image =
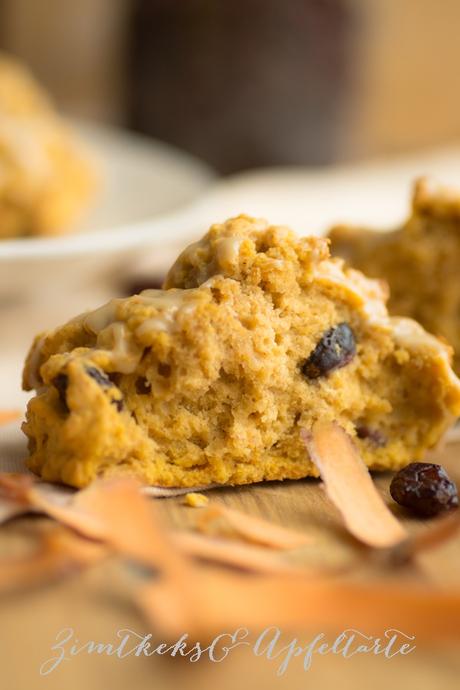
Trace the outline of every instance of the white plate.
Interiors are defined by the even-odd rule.
[[[406,218],[410,211],[411,190],[415,179],[425,175],[435,178],[441,183],[460,189],[460,149],[458,145],[422,151],[410,155],[398,156],[356,164],[317,168],[297,167],[270,168],[250,171],[218,181],[199,204],[200,225],[204,228],[210,223],[218,221],[242,212],[258,217],[264,217],[274,224],[290,225],[299,235],[321,235],[337,223],[362,225],[383,231],[394,228]]]
[[[77,129],[81,139],[88,144],[101,168],[103,182],[99,198],[76,231],[65,236],[35,239],[0,240],[0,297],[35,295],[43,289],[49,293],[59,285],[62,290],[97,278],[98,271],[105,275],[121,257],[126,258],[128,252],[140,251],[141,245],[159,246],[167,240],[181,239],[187,228],[187,220],[180,211],[193,201],[207,189],[215,177],[210,168],[192,157],[169,146],[151,139],[105,127],[78,124]]]

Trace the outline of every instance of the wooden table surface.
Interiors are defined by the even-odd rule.
[[[204,660],[194,664],[177,658],[162,657],[117,659],[113,657],[82,654],[64,662],[48,676],[41,676],[39,670],[42,663],[52,655],[51,647],[59,630],[71,627],[80,641],[115,642],[117,630],[128,628],[142,635],[150,630],[128,597],[126,587],[126,565],[114,558],[80,575],[64,579],[58,583],[0,597],[0,677],[5,690],[33,690],[37,688],[96,689],[105,688],[142,690],[146,688],[217,689],[244,688],[339,688],[345,690],[372,686],[373,690],[386,690],[393,686],[407,690],[448,690],[459,687],[460,667],[459,649],[448,647],[433,649],[419,648],[408,656],[389,659],[364,655],[346,659],[331,656],[314,658],[312,666],[306,673],[294,659],[284,676],[277,677],[275,663],[243,652],[235,654],[220,664]],[[310,550],[308,558],[333,563],[345,563],[356,556],[357,544],[344,532],[337,514],[327,499],[318,480],[306,480],[297,482],[269,483],[250,487],[221,489],[210,492],[216,501],[315,534],[315,548]],[[417,568],[412,566],[398,572],[396,577],[444,583],[458,583],[460,574],[460,535],[424,557]],[[38,530],[47,528],[48,519],[27,517],[9,523],[0,529],[0,553],[22,550]],[[160,499],[159,504],[168,521],[177,526],[189,526],[196,510],[185,506],[182,498]],[[460,485],[460,445],[454,444],[433,455]],[[396,511],[411,532],[425,528],[423,523],[406,517],[396,506]],[[389,476],[383,474],[376,477],[377,486],[386,500],[390,501],[388,492]],[[382,571],[369,562],[364,577],[382,577]],[[286,644],[293,635],[286,631]],[[298,637],[305,643],[312,638]]]

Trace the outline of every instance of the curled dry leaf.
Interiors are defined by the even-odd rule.
[[[201,535],[181,535],[172,539],[156,513],[156,506],[143,497],[136,482],[127,480],[111,480],[94,483],[91,487],[72,496],[69,505],[49,506],[42,495],[40,502],[41,509],[82,533],[98,538],[119,553],[154,569],[160,575],[141,587],[137,594],[137,601],[156,628],[169,635],[184,632],[205,634],[243,625],[253,629],[275,624],[288,628],[335,629],[342,630],[350,625],[365,630],[397,628],[405,631],[410,623],[410,633],[428,639],[460,637],[460,592],[422,588],[410,583],[394,586],[378,583],[364,585],[337,581],[333,579],[282,572],[267,572],[268,556],[274,557],[272,552],[257,548],[265,553],[264,575],[244,575],[196,565],[185,553],[221,563],[226,558],[236,564],[238,558],[234,553],[226,557],[222,553],[229,545],[219,542],[218,549]],[[82,540],[73,534],[72,544],[63,544],[61,538],[36,554],[34,564],[10,564],[4,571],[5,582],[28,580],[32,571],[46,579],[60,572],[93,562],[107,552],[103,545]],[[36,500],[35,488],[29,489],[21,485],[30,500]],[[256,547],[235,545],[251,551],[253,560]],[[17,498],[25,497],[18,488]],[[248,563],[246,552],[242,561]]]
[[[316,422],[310,434],[303,429],[301,436],[312,460],[318,468],[328,496],[340,512],[347,528],[353,536],[368,545],[380,548],[390,547],[401,542],[407,538],[407,532],[387,507],[377,490],[367,469],[352,440],[344,430],[335,422]]]
[[[58,490],[52,485],[36,481],[33,476],[19,473],[0,473],[0,497],[4,503],[6,520],[9,517],[7,507],[11,505],[12,511],[11,515],[30,512],[43,513],[87,536],[93,538],[99,538],[103,531],[100,525],[92,518],[79,508],[78,496],[84,495],[86,491],[91,491],[93,485],[81,492],[76,492],[62,488]]]
[[[173,588],[166,579],[149,583],[139,591],[137,602],[150,622],[168,635],[175,636],[186,630],[191,634],[207,636],[226,630],[233,630],[242,626],[256,631],[274,625],[283,629],[301,629],[343,631],[351,626],[369,634],[387,629],[399,629],[417,637],[417,642],[460,639],[460,592],[436,590],[407,583],[396,586],[379,582],[364,584],[282,575],[246,577],[242,575],[208,569],[203,571],[195,583],[194,597],[190,600]]]
[[[185,564],[185,560],[172,546],[167,529],[163,524],[154,503],[143,497],[140,491],[141,485],[134,480],[125,479],[95,481],[91,486],[77,494],[73,504],[79,515],[83,514],[99,525],[99,537],[109,544],[117,551],[145,565],[161,570],[164,574],[175,575]]]
[[[54,580],[64,575],[79,571],[97,562],[106,556],[107,552],[104,546],[87,540],[59,526],[41,535],[37,548],[25,556],[0,560],[0,592],[31,586]]]
[[[33,482],[33,478],[23,474],[15,473],[0,473],[0,525],[15,517],[22,515],[30,511],[29,500],[27,495]]]
[[[18,478],[9,477],[2,482],[13,493],[13,486],[18,488],[16,493],[23,500],[28,500],[27,508],[44,513],[85,536],[105,542],[113,550],[138,562],[160,571],[163,577],[175,587],[192,597],[191,561],[175,548],[156,511],[155,505],[140,493],[141,485],[134,480],[124,479],[102,480],[96,481],[87,488],[71,495],[65,502],[57,503],[54,495],[52,499],[38,490],[39,484],[35,487],[33,483],[27,488]],[[19,492],[19,488],[24,488],[24,493]]]
[[[407,543],[407,550],[414,554],[436,548],[448,541],[460,532],[460,515],[458,512],[436,520],[422,531],[409,539]]]
[[[306,576],[309,572],[308,568],[294,565],[280,559],[277,554],[262,547],[220,539],[188,532],[178,532],[173,535],[174,543],[182,552],[194,557],[208,561],[238,568],[243,570],[261,573],[287,573],[302,572]],[[317,575],[319,567],[314,571]]]
[[[272,523],[264,519],[247,514],[218,503],[211,503],[197,515],[196,526],[202,533],[214,535],[236,536],[252,542],[277,549],[296,549],[311,543],[312,539],[309,535]]]
[[[112,480],[96,482],[82,491],[60,495],[45,490],[45,486],[21,475],[2,475],[0,479],[0,484],[11,500],[18,500],[23,510],[43,513],[89,538],[98,539],[110,544],[117,551],[155,569],[171,568],[171,572],[185,571],[185,563],[182,554],[259,572],[292,572],[294,567],[254,547],[234,545],[185,533],[176,535],[176,540],[180,547],[178,551],[172,548],[171,538],[166,527],[162,525],[154,504],[141,494],[139,484],[132,480]]]
[[[21,473],[10,473],[2,472],[0,475],[0,498],[24,506],[26,509],[30,503],[29,494],[35,481],[33,476]]]
[[[133,479],[113,479],[111,480],[97,480],[83,490],[60,496],[60,500],[53,494],[48,494],[40,489],[41,485],[32,483],[24,489],[21,500],[27,500],[30,507],[53,518],[87,537],[103,541],[111,545],[114,549],[147,565],[155,566],[171,562],[171,551],[166,534],[167,530],[162,527],[158,515],[155,519],[155,505],[141,494],[141,485]],[[8,480],[11,492],[15,480]]]
[[[402,565],[417,557],[418,555],[437,548],[449,541],[460,532],[460,514],[458,512],[435,520],[420,532],[409,537],[405,540],[382,552],[382,556],[384,557],[386,564],[391,566]]]
[[[111,480],[97,483],[75,495],[72,508],[59,509],[60,519],[84,534],[87,526],[97,525],[97,534],[91,529],[89,536],[96,536],[108,543],[120,553],[144,564],[179,582],[180,586],[189,590],[192,573],[192,564],[188,557],[194,557],[258,572],[294,572],[295,567],[278,559],[263,549],[247,545],[233,545],[220,540],[207,539],[201,535],[194,535],[190,533],[171,533],[162,522],[155,505],[140,494],[140,485],[130,480]],[[56,518],[57,512],[52,510]]]

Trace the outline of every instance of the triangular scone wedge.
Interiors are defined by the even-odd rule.
[[[390,232],[378,232],[363,228],[342,225],[334,228],[329,233],[333,253],[346,259],[351,265],[372,277],[386,280],[390,287],[389,309],[391,313],[408,316],[417,320],[429,331],[448,340],[454,349],[454,368],[460,375],[460,273],[458,269],[460,258],[460,190],[439,185],[425,177],[417,181],[414,187],[411,215],[402,226]]]
[[[450,368],[450,350],[412,320],[387,317],[384,286],[330,258],[326,240],[315,238],[298,238],[286,227],[271,227],[264,221],[242,216],[212,227],[207,235],[183,253],[169,273],[165,290],[147,291],[126,299],[116,299],[96,311],[82,314],[58,329],[37,338],[29,354],[24,373],[24,388],[38,391],[29,404],[24,430],[29,438],[29,467],[45,479],[82,487],[98,476],[135,475],[149,485],[185,487],[212,484],[239,484],[318,475],[300,437],[300,429],[309,429],[316,420],[334,420],[355,438],[366,464],[373,469],[395,469],[422,457],[427,449],[436,444],[454,416],[460,414],[460,383]]]

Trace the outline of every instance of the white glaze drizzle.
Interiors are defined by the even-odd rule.
[[[216,257],[218,265],[223,268],[234,265],[238,260],[240,248],[245,238],[243,237],[234,236],[223,238],[216,243]]]
[[[112,323],[117,320],[116,315],[118,307],[123,301],[123,300],[119,298],[117,299],[113,299],[102,306],[94,310],[82,315],[84,326],[96,335],[108,327]]]
[[[445,373],[451,384],[460,390],[460,381],[452,370],[450,360],[450,348],[434,336],[424,330],[420,324],[410,318],[400,317],[391,317],[390,320],[392,327],[393,336],[397,345],[412,351],[425,352],[438,359]]]
[[[353,278],[346,275],[343,271],[341,262],[328,260],[319,264],[314,274],[314,280],[321,284],[336,286],[344,289],[347,294],[352,297],[356,305],[360,307],[371,324],[389,328],[389,319],[384,301],[383,300],[384,294],[378,282],[367,278],[358,272],[353,271]]]
[[[115,371],[125,374],[133,373],[138,365],[143,353],[143,348],[136,344],[128,332],[124,323],[117,321],[109,325],[103,330],[98,335],[96,347],[108,351],[111,364]]]
[[[176,316],[179,310],[184,313],[191,313],[195,307],[194,301],[188,297],[197,291],[195,289],[185,290],[181,289],[161,290],[148,289],[126,300],[118,298],[112,300],[95,310],[82,315],[77,318],[82,320],[86,329],[97,335],[94,349],[103,350],[109,353],[111,365],[115,370],[121,373],[132,373],[139,363],[144,347],[148,342],[151,335],[156,332],[165,332],[169,333],[174,330]],[[118,317],[118,312],[120,305],[128,300],[133,303],[142,304],[153,307],[159,312],[154,316],[143,321],[137,328],[134,334],[141,342],[137,344],[132,334]]]

